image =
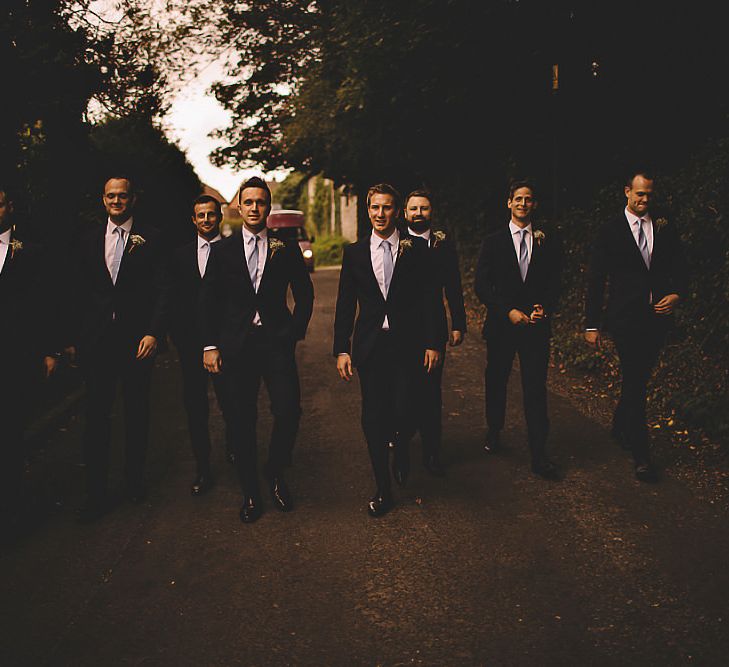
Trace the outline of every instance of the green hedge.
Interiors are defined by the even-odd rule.
[[[317,238],[315,242],[312,244],[316,266],[331,266],[340,265],[342,261],[343,251],[344,246],[350,242],[341,237],[333,236],[331,237]]]

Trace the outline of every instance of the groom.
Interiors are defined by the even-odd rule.
[[[393,507],[388,463],[388,442],[393,432],[412,432],[413,411],[411,403],[421,366],[430,374],[438,367],[440,344],[437,319],[441,306],[424,244],[416,243],[409,235],[400,233],[396,226],[400,211],[399,196],[394,187],[383,183],[370,188],[367,195],[367,208],[373,232],[353,244],[345,247],[336,306],[333,351],[339,376],[349,382],[355,366],[358,370],[362,397],[362,426],[367,443],[377,489],[366,508],[371,517],[380,517]],[[394,470],[396,481],[402,485],[407,475],[408,458],[406,448],[399,441],[396,446]]]
[[[274,505],[283,512],[293,510],[293,502],[283,476],[283,469],[290,464],[301,412],[299,381],[295,356],[296,343],[304,339],[313,308],[313,286],[297,243],[284,242],[269,235],[266,224],[271,208],[271,191],[262,178],[254,177],[242,183],[238,195],[239,211],[243,221],[241,231],[212,245],[201,293],[201,324],[204,366],[212,375],[222,373],[226,398],[230,405],[228,424],[243,496],[240,518],[243,523],[252,523],[260,517],[262,511],[257,463],[257,445],[256,432],[258,394],[261,380],[265,383],[271,402],[273,428],[264,472]],[[292,313],[287,306],[287,293],[290,286],[295,304]]]

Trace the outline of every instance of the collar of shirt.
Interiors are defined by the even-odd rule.
[[[223,238],[219,234],[209,241],[199,235],[197,237],[197,247],[199,251],[205,245],[215,243]]]
[[[652,221],[651,216],[648,214],[644,215],[642,218],[636,215],[626,207],[625,211],[625,215],[632,228],[637,228],[638,222],[642,220],[651,223]]]
[[[517,225],[511,219],[509,223],[509,228],[511,232],[512,236],[514,236],[519,233],[524,228],[527,232],[526,236],[528,237],[532,235],[532,226],[530,222],[526,227],[522,228]]]
[[[424,231],[419,233],[414,231],[411,227],[408,227],[408,233],[412,236],[424,239],[429,243],[431,235],[431,229],[429,228]]]
[[[112,219],[108,219],[107,224],[107,228],[106,235],[113,235],[115,228],[119,227],[125,231],[127,237],[131,232],[133,224],[133,218],[131,217],[121,225],[117,225],[110,220]]]
[[[391,250],[394,256],[396,255],[399,245],[400,236],[399,232],[396,228],[389,238],[384,239],[377,235],[374,231],[371,233],[370,244],[370,250],[379,249],[381,243],[385,240],[389,241],[391,245]]]
[[[0,234],[0,243],[4,244],[9,245],[11,240],[11,228]]]
[[[254,236],[258,236],[260,239],[265,240],[267,239],[267,228],[265,227],[259,232],[256,234],[254,234],[247,229],[244,224],[241,227],[244,242],[247,246],[251,242]]]

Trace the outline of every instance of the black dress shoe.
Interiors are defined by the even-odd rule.
[[[288,512],[293,510],[293,502],[288,488],[281,474],[276,476],[272,476],[269,481],[271,496],[275,507],[281,511]]]
[[[99,519],[109,511],[110,505],[107,499],[87,499],[76,511],[77,522],[80,524],[89,524]]]
[[[382,494],[378,493],[370,499],[367,505],[367,511],[369,515],[376,518],[385,515],[394,505],[393,500],[389,494]]]
[[[487,454],[494,454],[499,450],[501,445],[500,440],[500,432],[492,429],[488,429],[485,440],[484,449]]]
[[[423,462],[424,468],[432,475],[438,477],[445,477],[445,470],[440,461],[438,455],[432,455],[424,457]]]
[[[239,514],[241,522],[246,523],[252,523],[259,519],[261,515],[261,505],[259,499],[254,496],[245,496]]]
[[[650,462],[641,462],[635,464],[635,475],[638,480],[643,482],[652,483],[658,482],[658,475],[656,470]]]
[[[555,464],[546,458],[542,458],[532,463],[532,472],[546,480],[557,481],[560,479],[558,470]]]
[[[213,485],[213,479],[209,472],[206,473],[198,474],[191,486],[191,495],[196,496],[202,495],[211,489]]]

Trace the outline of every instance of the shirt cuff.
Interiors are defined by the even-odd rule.
[[[598,329],[596,328],[586,328],[585,331],[587,332],[598,331]]]
[[[202,349],[205,351],[213,350],[217,350],[219,348],[216,346],[206,346]]]

